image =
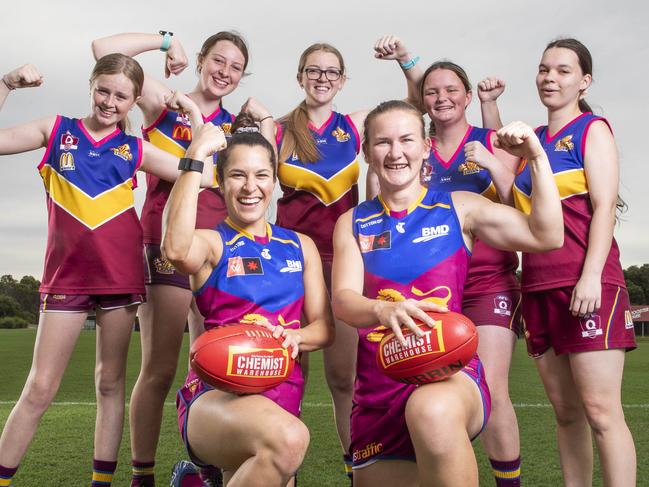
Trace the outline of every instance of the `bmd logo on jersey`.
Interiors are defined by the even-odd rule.
[[[302,262],[299,260],[291,260],[287,259],[286,262],[286,266],[280,269],[280,272],[284,273],[287,272],[300,272],[303,270],[302,267]]]
[[[358,240],[361,252],[365,253],[376,250],[387,249],[391,248],[391,233],[389,230],[378,235],[366,235],[358,234]]]
[[[424,227],[421,229],[422,235],[412,240],[413,243],[419,243],[429,241],[436,238],[443,237],[448,235],[450,231],[450,227],[445,224],[432,227]]]
[[[261,259],[257,257],[252,258],[240,257],[232,257],[228,259],[227,277],[247,275],[264,275]]]
[[[66,133],[61,135],[60,144],[60,150],[66,150],[64,151],[74,150],[78,149],[78,137],[73,136],[68,130]]]
[[[589,338],[593,339],[604,334],[601,325],[601,320],[599,315],[595,314],[590,315],[580,319],[580,325],[582,330],[581,334],[582,338]]]

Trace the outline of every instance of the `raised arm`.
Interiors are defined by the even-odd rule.
[[[592,218],[589,229],[587,250],[582,272],[579,280],[573,290],[570,308],[573,315],[582,315],[597,311],[601,304],[601,275],[612,244],[619,180],[619,165],[617,152],[613,136],[607,124],[603,121],[596,121],[590,127],[587,133],[585,149],[584,164],[590,200],[593,210]]]
[[[419,58],[411,55],[405,44],[399,37],[391,35],[387,35],[380,38],[374,45],[375,55],[376,58],[386,60],[396,60],[406,79],[407,83],[407,97],[405,101],[417,107],[423,113],[425,113],[420,92],[420,84],[423,78],[424,72],[418,63]]]
[[[481,105],[481,109],[483,124],[483,128],[500,129],[503,125],[497,104],[497,99],[505,91],[505,81],[496,77],[489,77],[482,80],[478,85],[478,95]]]
[[[163,221],[163,234],[162,249],[165,256],[175,268],[184,273],[194,275],[199,282],[203,282],[220,259],[222,247],[218,233],[211,230],[195,230],[199,188],[201,180],[201,173],[193,170],[181,171],[176,182],[173,187],[164,210]],[[193,134],[193,140],[186,153],[186,157],[196,160],[203,160],[211,156],[216,151],[225,147],[225,136],[220,128],[211,124],[205,124],[197,129]]]
[[[160,34],[134,33],[125,33],[97,39],[92,42],[92,49],[95,60],[114,52],[121,53],[133,57],[144,52],[161,50],[166,38]],[[146,75],[141,97],[138,101],[138,105],[143,112],[147,126],[154,122],[162,111],[164,98],[168,95],[170,90],[163,84]],[[169,45],[165,55],[165,78],[169,78],[171,74],[178,75],[187,67],[188,61],[183,47],[176,36],[170,36],[167,41]]]
[[[533,189],[530,214],[526,215],[518,210],[501,204],[493,203],[482,196],[466,192],[454,192],[452,196],[468,245],[475,236],[494,247],[506,250],[520,250],[530,252],[542,252],[560,247],[563,243],[563,216],[558,190],[546,155],[532,128],[520,122],[514,122],[497,131],[498,140],[497,145],[513,155],[526,159],[531,173]]]
[[[472,141],[465,144],[464,148],[465,160],[475,162],[482,167],[489,171],[491,178],[493,182],[500,201],[505,204],[513,206],[513,197],[512,188],[517,169],[520,163],[520,159],[494,146],[497,136],[493,132],[489,138],[494,152],[490,152],[480,141]]]
[[[334,231],[334,258],[332,280],[332,304],[335,316],[349,325],[356,328],[363,328],[381,325],[391,328],[399,339],[404,343],[401,326],[409,327],[418,336],[422,335],[421,330],[415,325],[412,316],[434,327],[434,322],[423,310],[443,311],[447,309],[431,302],[410,300],[399,302],[392,302],[368,298],[363,295],[364,265],[361,253],[352,232],[352,209],[339,218]]]
[[[47,146],[50,134],[56,121],[56,117],[52,116],[18,125],[13,127],[0,129],[0,155],[16,154],[33,150]],[[33,65],[27,64],[13,70],[3,76],[0,85],[0,111],[9,93],[17,89],[40,86],[43,82],[43,78],[39,71]]]

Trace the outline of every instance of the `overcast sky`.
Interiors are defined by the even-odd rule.
[[[171,88],[190,91],[195,83],[194,56],[205,38],[220,30],[237,30],[247,39],[251,53],[250,74],[223,103],[235,113],[249,95],[257,96],[279,117],[302,100],[295,76],[299,55],[311,42],[328,41],[343,51],[350,79],[336,99],[336,109],[344,113],[372,107],[382,100],[404,97],[405,85],[395,62],[375,61],[371,45],[384,33],[400,35],[425,65],[446,57],[465,67],[474,85],[485,76],[495,74],[504,78],[508,87],[500,102],[504,122],[519,119],[536,126],[545,123],[546,113],[537,96],[533,80],[544,45],[557,36],[575,36],[588,46],[594,57],[594,83],[589,92],[588,102],[611,121],[619,148],[621,165],[621,194],[630,207],[616,231],[624,267],[649,262],[649,177],[646,136],[639,122],[649,111],[646,83],[649,78],[649,7],[641,1],[556,1],[533,2],[517,0],[444,2],[429,0],[314,2],[301,0],[279,1],[136,1],[132,0],[47,2],[42,0],[5,4],[0,19],[0,42],[3,47],[1,73],[30,61],[44,73],[45,83],[41,88],[12,92],[0,116],[0,128],[56,113],[77,117],[86,116],[89,108],[88,79],[93,63],[90,47],[92,39],[120,32],[156,32],[161,29],[173,31],[192,59],[191,67],[168,83]],[[44,191],[36,167],[44,150],[23,155],[0,157],[4,177],[0,184],[0,274],[31,275],[41,278],[47,225]],[[158,51],[137,57],[148,74],[162,78],[164,56]],[[469,122],[480,125],[477,97],[468,112]],[[135,196],[140,206],[144,192],[143,176]],[[131,118],[134,127],[141,126],[141,116],[136,108]],[[193,5],[192,11],[182,11],[184,5]]]

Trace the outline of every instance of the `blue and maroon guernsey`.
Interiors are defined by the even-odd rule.
[[[295,232],[268,224],[266,237],[261,238],[253,236],[235,226],[228,218],[216,228],[223,240],[223,253],[219,262],[204,285],[194,294],[197,305],[205,320],[205,329],[239,322],[250,323],[267,320],[273,325],[280,324],[286,328],[295,329],[300,328],[304,296],[303,273],[304,259],[300,242]]]
[[[480,194],[495,202],[499,201],[497,193],[488,170],[482,168],[473,161],[466,161],[464,157],[464,145],[469,142],[476,141],[480,142],[492,153],[491,135],[493,130],[469,126],[468,130],[450,160],[446,161],[441,158],[435,149],[434,145],[429,159],[422,169],[424,180],[428,182],[429,187],[437,191],[467,191]],[[480,296],[488,292],[497,292],[517,290],[519,286],[514,274],[518,266],[518,258],[515,252],[511,252],[495,249],[476,239],[473,248],[473,254],[464,293],[465,297]]]
[[[159,148],[180,158],[184,156],[191,142],[192,136],[191,124],[188,116],[171,111],[165,109],[152,125],[142,130],[144,138]],[[162,214],[173,184],[151,175],[147,173],[147,187],[146,198],[142,211],[141,217],[144,234],[144,242],[150,244],[160,244],[162,236]],[[227,215],[224,201],[216,180],[216,164],[213,182],[213,187],[202,189],[199,195],[196,228],[211,229],[224,220]],[[221,127],[226,136],[230,136],[231,128],[234,116],[220,106],[215,112],[208,116],[202,115],[205,123],[210,122]]]
[[[127,135],[119,129],[96,142],[85,128],[81,120],[57,116],[45,153],[38,167],[47,195],[48,217],[48,238],[43,277],[40,289],[41,293],[72,294],[121,294],[144,293],[144,272],[142,260],[142,229],[135,210],[132,190],[136,185],[135,174],[141,162],[142,152],[141,139]]]
[[[283,193],[277,204],[277,224],[305,234],[313,239],[323,260],[331,261],[333,257],[332,235],[337,218],[358,203],[358,187],[359,169],[358,156],[360,149],[360,137],[354,124],[348,115],[332,112],[331,116],[319,129],[309,123],[309,128],[322,158],[316,162],[301,162],[295,154],[288,160],[279,162],[278,175]],[[282,126],[278,124],[277,141],[278,150],[281,149],[282,135]]]
[[[462,293],[471,255],[464,242],[461,227],[453,206],[450,193],[439,192],[424,188],[419,199],[411,208],[398,213],[390,210],[379,197],[361,204],[354,209],[352,226],[364,263],[364,297],[389,301],[401,301],[409,299],[426,300],[445,305],[452,311],[461,312]],[[376,361],[376,351],[386,329],[383,325],[372,328],[362,328],[358,330],[359,335],[354,402],[364,407],[389,407],[399,391],[416,387],[391,380],[379,370]]]
[[[540,254],[523,253],[522,290],[528,292],[575,285],[580,278],[588,246],[589,230],[593,212],[584,167],[585,147],[588,130],[593,122],[600,120],[610,126],[605,119],[588,112],[580,115],[567,124],[555,134],[550,136],[547,126],[537,127],[536,132],[547,154],[562,202],[564,225],[564,245],[559,249]],[[515,180],[514,189],[514,198],[517,208],[529,214],[531,207],[532,182],[529,168],[524,164]],[[602,272],[601,282],[626,288],[625,282],[619,258],[619,249],[614,238]]]

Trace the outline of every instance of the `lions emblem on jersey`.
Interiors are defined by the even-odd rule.
[[[458,167],[458,171],[462,172],[463,175],[469,175],[478,173],[482,169],[475,162],[471,161],[465,161],[465,162],[459,165]]]
[[[345,142],[349,140],[351,136],[339,127],[337,127],[333,132],[332,130],[332,135],[335,137],[338,142]]]
[[[562,138],[555,143],[555,151],[563,151],[565,152],[570,151],[574,149],[574,143],[571,141],[573,136],[574,135],[570,134]]]
[[[131,161],[133,158],[130,148],[128,144],[122,144],[116,148],[112,148],[113,154],[121,158],[126,161]]]

